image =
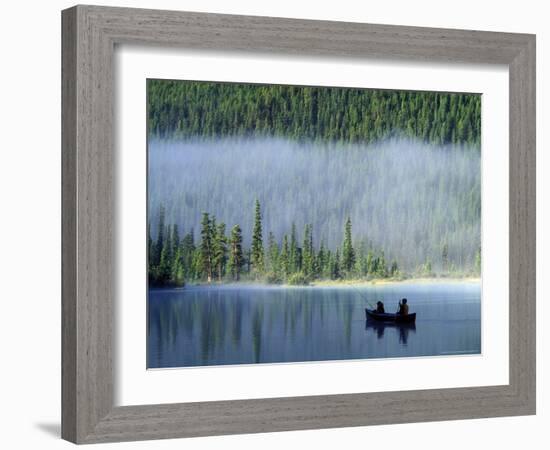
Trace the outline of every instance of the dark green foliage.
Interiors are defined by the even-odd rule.
[[[201,271],[206,277],[208,282],[212,281],[214,265],[213,260],[214,256],[213,252],[214,232],[215,227],[212,220],[209,216],[209,214],[205,212],[202,219],[201,226],[201,240],[200,251]]]
[[[185,278],[184,264],[177,225],[169,226],[165,225],[164,207],[161,206],[159,216],[158,234],[155,242],[151,239],[150,232],[150,226],[148,223],[148,276],[149,282],[153,285],[163,285],[184,286]]]
[[[296,227],[294,223],[292,223],[291,230],[290,242],[289,255],[289,270],[291,274],[299,270],[300,266],[300,253],[297,242]]]
[[[448,244],[445,242],[442,247],[442,267],[444,271],[447,271],[449,267],[449,263],[448,259],[449,257]]]
[[[225,274],[225,269],[227,258],[227,239],[225,235],[225,231],[226,227],[224,223],[219,223],[214,231],[215,231],[213,246],[213,265],[217,275],[219,281],[221,281]]]
[[[315,262],[315,255],[313,247],[313,240],[312,236],[311,225],[306,224],[304,230],[302,250],[302,268],[303,274],[306,278],[310,278],[314,276]]]
[[[280,254],[279,247],[276,242],[274,234],[271,231],[268,236],[268,265],[267,270],[273,273],[280,273]]]
[[[347,273],[351,273],[353,269],[355,261],[355,254],[352,243],[351,224],[351,220],[348,216],[345,226],[344,239],[342,253],[342,267]]]
[[[266,85],[160,80],[148,80],[148,121],[149,135],[162,137],[273,136],[296,139],[327,140],[346,142],[370,142],[397,135],[420,139],[426,142],[437,144],[457,143],[480,146],[481,129],[481,95],[471,94],[377,90],[350,88],[307,87],[278,85]]]
[[[255,208],[254,223],[252,240],[251,257],[251,263],[254,269],[258,273],[263,273],[265,268],[264,261],[264,251],[262,234],[261,211],[260,204],[257,199],[255,203]]]
[[[475,272],[478,274],[481,274],[481,249],[478,249],[475,256],[474,263]]]
[[[375,248],[369,243],[362,241],[353,246],[351,219],[346,219],[342,252],[338,247],[333,252],[321,241],[317,250],[314,246],[312,225],[306,225],[303,234],[302,247],[298,247],[295,226],[292,226],[290,244],[287,233],[283,235],[282,244],[278,244],[273,233],[268,233],[268,248],[266,261],[262,247],[243,249],[243,237],[240,225],[234,225],[228,238],[225,234],[226,227],[224,223],[216,224],[216,218],[208,213],[203,213],[200,246],[195,246],[192,230],[180,240],[177,226],[164,226],[164,231],[158,233],[157,240],[149,244],[149,252],[155,252],[160,248],[159,264],[154,264],[153,258],[149,258],[149,280],[152,285],[161,285],[182,286],[186,282],[201,281],[212,282],[215,278],[219,283],[226,280],[239,281],[243,275],[246,280],[260,280],[271,284],[285,282],[292,285],[305,285],[316,280],[339,280],[392,278],[401,279],[408,276],[399,269],[398,261],[394,258],[388,266],[383,250]],[[479,249],[475,256],[470,272],[457,272],[455,261],[448,261],[448,267],[440,275],[451,273],[458,275],[479,275],[481,268],[481,254]],[[429,258],[414,270],[414,276],[436,276]],[[161,208],[159,222],[163,221]],[[297,255],[292,263],[293,252]],[[258,261],[264,261],[263,265],[258,265]],[[257,233],[259,240],[262,233]],[[259,211],[257,203],[255,211]]]
[[[242,246],[242,233],[241,229],[239,225],[235,225],[231,231],[231,235],[229,243],[230,244],[229,271],[233,280],[237,281],[239,280],[241,271],[244,264],[244,258]]]

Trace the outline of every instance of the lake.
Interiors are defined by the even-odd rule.
[[[399,283],[382,285],[321,287],[297,287],[241,285],[191,286],[180,289],[150,289],[148,302],[147,367],[154,368],[334,360],[397,357],[410,357],[467,354],[479,354],[481,350],[481,283],[469,282],[432,283]],[[417,312],[416,324],[412,326],[387,325],[365,320],[365,307],[379,300],[383,301],[387,312],[395,312],[398,301],[402,296],[408,299],[410,312]]]

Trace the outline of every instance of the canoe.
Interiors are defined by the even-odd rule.
[[[412,313],[407,315],[403,315],[392,313],[377,313],[375,310],[365,309],[367,319],[370,319],[383,322],[406,323],[411,323],[415,322],[416,318],[416,313]]]

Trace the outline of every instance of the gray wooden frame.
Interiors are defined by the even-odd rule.
[[[76,6],[62,12],[62,398],[62,438],[79,443],[201,436],[441,420],[535,414],[535,39],[534,35],[225,15],[88,6]],[[509,290],[510,296],[509,385],[498,386],[227,401],[114,407],[112,358],[114,297],[114,216],[113,61],[114,45],[119,44],[145,44],[196,49],[355,58],[385,58],[421,61],[505,64],[509,67],[510,97],[510,185],[509,189],[510,271]]]

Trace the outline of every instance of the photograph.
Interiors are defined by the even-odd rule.
[[[481,353],[481,94],[175,80],[147,79],[147,369],[201,366],[468,355]]]

